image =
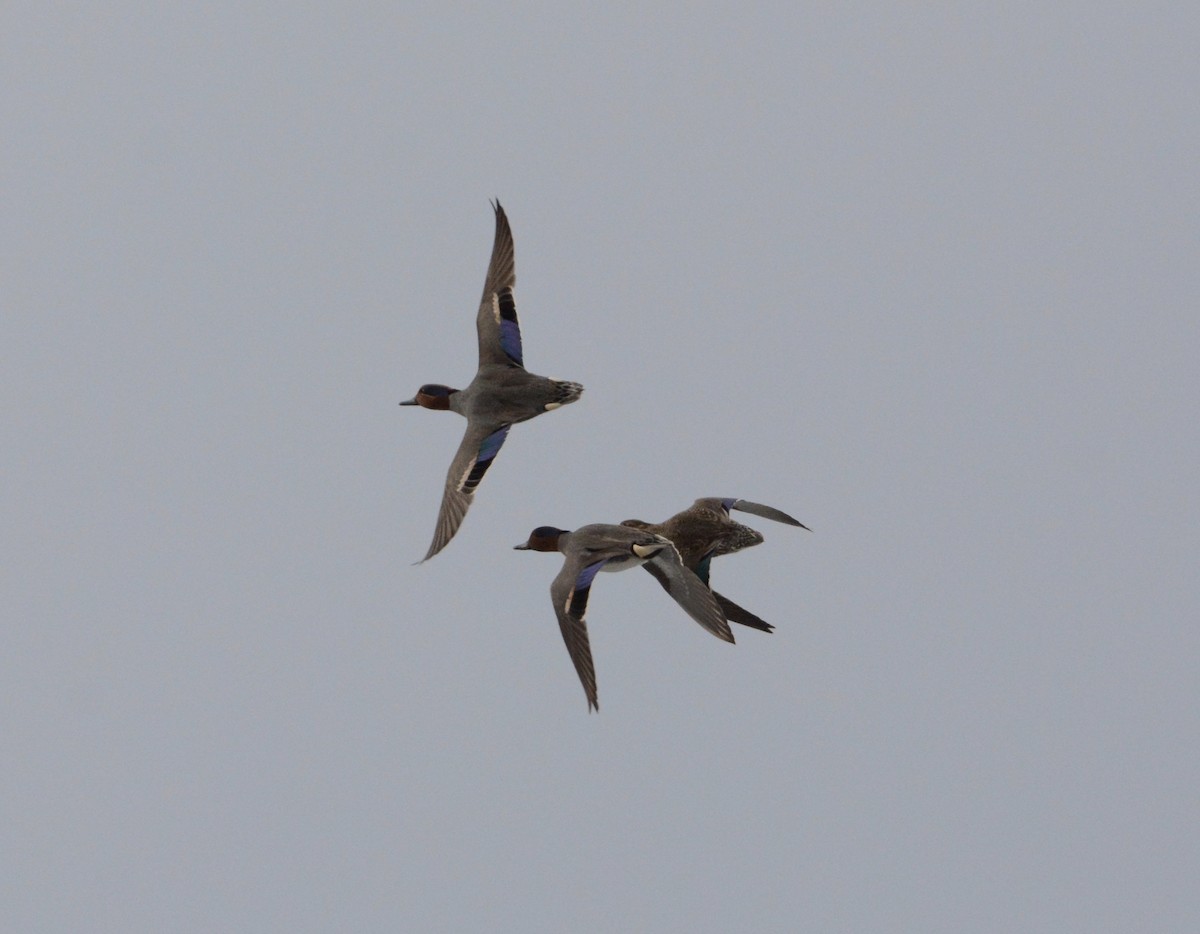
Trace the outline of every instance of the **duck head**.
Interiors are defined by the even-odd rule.
[[[558,551],[560,537],[569,533],[568,531],[549,526],[542,526],[533,530],[525,543],[514,546],[514,550],[532,550],[550,552]]]
[[[400,402],[401,406],[416,405],[435,410],[448,410],[450,406],[450,396],[460,390],[439,384],[426,384],[420,387],[413,399]]]

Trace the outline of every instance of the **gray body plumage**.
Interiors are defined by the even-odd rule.
[[[473,422],[495,429],[502,425],[526,421],[578,398],[579,393],[573,389],[579,384],[566,383],[530,373],[520,366],[487,363],[481,366],[472,382],[465,389],[451,395],[449,408]]]

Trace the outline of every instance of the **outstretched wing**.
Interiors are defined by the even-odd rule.
[[[785,513],[772,507],[740,499],[727,498],[720,501],[726,510],[734,509],[786,524],[807,529],[802,523]]]
[[[504,425],[498,427],[467,423],[468,427],[448,472],[434,537],[429,549],[422,561],[427,561],[445,547],[457,532],[473,499],[474,493],[505,439],[510,426]]]
[[[590,587],[595,576],[606,562],[602,560],[581,567],[577,561],[567,560],[561,570],[552,583],[550,592],[562,635],[571,659],[587,696],[589,711],[598,710],[598,695],[593,661],[585,618]]]
[[[766,632],[773,632],[774,627],[717,592],[713,591],[714,597],[728,621]],[[696,576],[711,591],[710,576],[710,566],[714,554],[710,553],[700,560],[695,570]],[[654,575],[669,592],[668,579],[655,573],[656,567],[648,562],[644,567]]]
[[[691,571],[685,567],[675,546],[665,539],[667,545],[649,559],[644,566],[692,618],[713,635],[730,643],[735,641],[724,614],[709,588]]]
[[[773,632],[774,627],[754,614],[741,607],[722,595],[714,591],[713,595],[728,620],[745,626],[769,633]]]
[[[477,329],[479,348],[479,365],[494,364],[523,366],[522,342],[513,293],[515,282],[515,261],[512,234],[504,211],[497,200],[494,204],[496,223],[494,244],[477,318]]]

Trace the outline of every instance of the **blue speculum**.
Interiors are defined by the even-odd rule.
[[[500,317],[499,336],[501,347],[505,354],[516,363],[523,366],[522,346],[519,325],[516,314],[515,304],[511,289],[505,288],[498,293],[498,304]]]
[[[472,493],[482,479],[496,454],[504,442],[510,426],[504,426],[486,437],[480,445],[475,464],[468,475],[463,485],[462,490],[467,493]]]
[[[607,561],[606,559],[584,567],[577,577],[573,590],[570,607],[571,616],[581,617],[585,608],[590,587],[596,575]]]

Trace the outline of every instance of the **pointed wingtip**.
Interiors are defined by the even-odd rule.
[[[725,499],[723,502],[728,504],[727,509],[735,509],[750,514],[755,515],[788,525],[808,529],[805,525],[786,513],[772,507],[738,498],[734,500]]]
[[[734,644],[736,641],[728,622],[722,612],[718,623],[711,625],[704,625],[704,628],[714,636],[722,641]]]
[[[748,628],[757,630],[769,634],[773,632],[775,627],[740,606],[714,590],[713,594],[726,617],[727,621],[737,623]]]
[[[426,563],[433,557],[437,555],[445,546],[448,542],[439,547],[434,547],[432,546],[424,557],[418,561],[413,563],[414,566]]]
[[[735,638],[724,610],[720,608],[714,597],[714,605],[718,606],[719,616],[719,625],[712,629],[713,634],[723,641],[733,644],[736,642]]]

